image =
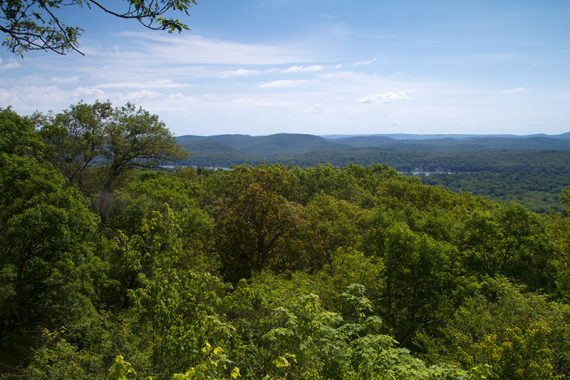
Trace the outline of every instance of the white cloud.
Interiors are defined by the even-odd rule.
[[[78,100],[107,100],[107,94],[102,90],[97,88],[89,87],[79,87],[72,91],[72,97]]]
[[[321,65],[304,66],[300,66],[296,65],[283,70],[281,72],[285,74],[298,73],[312,73],[319,72],[325,70],[325,67]]]
[[[312,113],[316,114],[320,114],[325,112],[325,107],[319,103],[315,103],[312,110]]]
[[[184,94],[179,92],[179,93],[172,94],[167,97],[170,99],[180,99],[185,97],[185,95]]]
[[[368,83],[377,79],[374,75],[369,74],[355,71],[333,71],[319,74],[319,78],[330,80],[335,80],[346,81],[355,83],[359,82],[364,83]]]
[[[154,99],[159,98],[163,96],[163,94],[155,91],[143,90],[139,90],[141,91],[136,91],[125,94],[124,97],[127,100],[131,102],[135,102],[139,101],[139,102],[146,99]]]
[[[381,93],[364,97],[358,98],[357,101],[361,103],[373,104],[376,103],[380,104],[387,103],[392,103],[398,101],[406,101],[411,99],[407,95],[403,90],[398,92],[393,92]]]
[[[39,56],[23,62],[24,68],[0,74],[0,104],[12,104],[18,112],[61,110],[78,101],[111,100],[116,106],[131,101],[160,116],[174,132],[179,134],[248,133],[261,133],[302,131],[316,133],[377,133],[404,129],[408,132],[453,131],[459,124],[467,131],[491,132],[486,125],[502,125],[514,129],[523,126],[540,130],[559,125],[546,115],[555,114],[554,106],[541,113],[525,95],[505,95],[501,92],[517,94],[530,90],[503,84],[493,90],[478,83],[408,79],[406,75],[392,76],[369,70],[373,65],[374,59],[358,62],[356,58],[346,55],[342,66],[335,61],[331,51],[317,46],[311,49],[311,41],[271,44],[239,43],[197,37],[183,38],[168,36],[169,41],[144,37],[127,45],[120,41],[117,50],[102,48],[84,57],[69,56],[62,60],[49,56]],[[570,95],[555,93],[547,104],[565,104]],[[567,124],[569,117],[559,105],[559,118]],[[531,125],[532,120],[544,120],[544,126]]]
[[[0,71],[5,71],[9,70],[16,69],[22,66],[23,65],[19,62],[11,59],[7,61],[4,61],[1,57],[0,59]]]
[[[515,88],[509,89],[502,91],[502,94],[507,95],[521,94],[528,93],[530,90],[527,88],[521,87],[517,87]]]
[[[139,89],[152,88],[159,88],[164,89],[189,87],[190,85],[186,83],[176,83],[170,80],[156,80],[158,81],[125,82],[114,82],[101,84],[94,86],[98,88],[110,89],[133,88]]]
[[[353,65],[354,66],[366,66],[371,64],[377,61],[377,59],[376,58],[372,58],[372,59],[364,61],[355,62]]]
[[[225,40],[211,39],[193,35],[167,36],[162,36],[155,34],[126,32],[122,35],[134,37],[138,40],[138,44],[127,50],[120,49],[113,52],[105,51],[100,52],[101,55],[110,55],[110,59],[122,58],[130,60],[134,59],[158,62],[165,62],[155,57],[162,57],[170,63],[187,64],[216,64],[239,65],[259,65],[282,64],[301,62],[306,62],[314,59],[313,54],[307,49],[294,46],[271,44],[271,45],[239,43]]]
[[[60,84],[64,84],[71,83],[79,81],[79,77],[78,76],[64,77],[58,76],[54,76],[50,78],[50,81],[53,82]]]
[[[222,78],[244,77],[249,76],[268,74],[275,74],[279,73],[284,74],[307,74],[321,72],[330,69],[340,69],[342,65],[329,66],[317,65],[296,65],[283,69],[275,67],[263,70],[242,68],[230,70],[224,70],[219,73]]]
[[[227,70],[220,72],[220,76],[224,78],[241,77],[256,75],[262,73],[261,71],[257,70],[253,70],[240,68],[240,69],[231,70]]]
[[[310,81],[304,80],[278,80],[270,82],[264,83],[259,86],[261,88],[288,88],[300,86],[305,84],[309,82]]]
[[[285,105],[287,103],[273,100],[262,99],[256,98],[240,98],[234,99],[229,101],[230,104],[239,106],[240,108],[247,107],[273,107]]]
[[[14,106],[15,109],[30,112],[36,110],[44,111],[51,110],[58,110],[66,107],[81,100],[88,102],[99,100],[106,100],[110,97],[103,90],[90,87],[80,87],[70,90],[63,89],[57,86],[52,85],[50,86],[17,86],[6,89],[0,87],[0,104],[6,104]]]

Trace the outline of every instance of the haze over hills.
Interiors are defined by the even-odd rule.
[[[438,152],[442,154],[452,152],[461,152],[466,153],[483,150],[515,151],[524,150],[553,151],[570,151],[570,133],[558,135],[529,135],[525,136],[509,135],[443,135],[439,134],[427,135],[406,134],[366,135],[342,135],[320,136],[305,134],[293,134],[282,133],[267,136],[233,135],[197,136],[190,135],[177,137],[178,143],[193,154],[185,163],[200,166],[226,166],[242,163],[273,162],[287,162],[310,165],[321,163],[345,164],[351,162],[365,165],[377,162],[385,162],[394,166],[398,169],[408,169],[389,156],[399,152]]]

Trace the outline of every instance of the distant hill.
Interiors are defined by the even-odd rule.
[[[411,135],[401,134],[381,135],[359,136],[340,136],[330,137],[329,141],[354,147],[383,147],[387,148],[402,147],[412,147],[420,150],[425,149],[425,150],[472,149],[482,148],[491,149],[513,149],[517,150],[521,149],[542,150],[570,150],[570,133],[550,136],[545,134],[537,135],[520,136],[512,135]]]
[[[570,133],[558,135],[530,135],[526,136],[506,135],[443,135],[439,134],[425,135],[403,134],[373,135],[348,135],[318,136],[306,134],[292,134],[283,133],[265,136],[236,135],[196,136],[190,135],[177,137],[177,141],[193,155],[184,163],[199,166],[228,166],[241,163],[278,162],[312,165],[319,163],[345,164],[351,162],[367,165],[378,162],[385,162],[401,170],[408,170],[410,166],[428,165],[422,157],[429,153],[431,166],[435,157],[443,155],[446,163],[453,162],[453,156],[459,154],[463,156],[484,151],[570,151]]]
[[[244,147],[247,151],[272,156],[279,155],[285,153],[289,154],[302,153],[317,151],[328,149],[340,148],[339,144],[327,140],[318,136],[302,134],[274,134],[274,135],[254,137],[251,142]]]
[[[203,136],[182,136],[177,138],[178,142],[193,155],[183,163],[201,167],[228,167],[239,164],[282,163],[306,166],[328,163],[337,166],[344,166],[353,163],[367,166],[379,163],[385,163],[404,173],[429,173],[421,179],[429,184],[440,184],[457,191],[468,191],[498,200],[516,200],[537,211],[545,211],[552,208],[562,209],[558,198],[563,188],[570,185],[570,132],[555,136],[540,134],[524,136],[506,135],[412,135],[402,134],[358,136],[317,136],[305,134],[280,134],[265,136],[233,135]],[[454,173],[449,175],[436,173]]]
[[[289,134],[283,133],[265,136],[233,135],[199,136],[190,135],[177,137],[178,143],[185,149],[191,152],[192,156],[186,163],[201,166],[226,166],[237,163],[254,162],[265,161],[263,162],[281,161],[284,157],[288,157],[327,150],[344,149],[344,145],[317,136],[305,134]]]
[[[527,135],[501,134],[413,134],[399,133],[379,134],[357,135],[323,135],[322,137],[331,140],[339,140],[356,137],[361,138],[371,138],[386,137],[395,140],[439,140],[443,139],[464,140],[486,138],[513,139],[525,139],[535,137],[544,137],[554,139],[570,139],[570,132],[569,132],[557,135],[548,135],[543,133]]]
[[[344,137],[330,138],[327,140],[335,142],[339,144],[347,145],[353,147],[371,147],[389,144],[395,142],[396,140],[392,138],[387,136],[377,135],[372,135],[368,136],[350,136]]]

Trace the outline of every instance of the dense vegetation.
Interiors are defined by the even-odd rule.
[[[176,140],[193,154],[184,163],[197,166],[226,167],[237,164],[282,163],[309,167],[321,163],[328,163],[342,167],[352,163],[368,166],[380,163],[385,163],[401,172],[409,173],[417,169],[427,172],[441,171],[449,174],[421,177],[425,182],[431,184],[440,184],[455,191],[467,191],[501,201],[518,201],[537,212],[543,212],[553,209],[560,211],[564,209],[559,200],[559,194],[566,186],[570,186],[570,134],[554,136],[509,136],[489,137],[457,135],[445,138],[436,135],[430,136],[403,135],[365,136],[326,138],[308,135],[277,134],[269,136],[220,135],[207,137],[181,136]]]
[[[423,184],[416,178],[403,176],[386,165],[336,167],[324,164],[309,168],[276,165],[238,166],[232,170],[158,169],[158,165],[185,156],[158,118],[130,105],[116,108],[107,103],[79,104],[60,114],[25,118],[8,109],[0,110],[0,377],[17,376],[38,379],[142,378],[167,379],[238,379],[558,379],[570,377],[570,219],[559,213],[539,215],[516,203],[502,204],[480,197]],[[562,203],[570,207],[570,189],[562,193]]]
[[[443,174],[438,174],[422,177],[422,182],[433,185],[440,185],[455,191],[464,191],[485,196],[497,201],[515,201],[523,204],[533,211],[543,213],[552,210],[563,211],[564,207],[560,202],[560,194],[563,189],[570,185],[570,173],[566,173],[566,170],[551,174],[541,170],[526,173],[522,170],[511,172],[500,172],[490,171],[474,173],[455,173],[451,175]],[[537,159],[546,158],[539,154]]]

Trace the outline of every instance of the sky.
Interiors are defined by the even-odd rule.
[[[84,57],[74,52],[62,57],[48,52],[27,53],[23,59],[0,47],[0,107],[10,106],[19,113],[60,111],[80,101],[111,100],[116,106],[131,102],[158,115],[175,135],[306,133],[321,135],[403,133],[529,134],[536,133],[558,134],[570,131],[570,0],[406,0],[199,0],[187,17],[181,17],[191,29],[180,34],[145,30],[138,22],[120,20],[96,10],[64,9],[60,17],[71,25],[79,25],[84,31],[79,41]]]

